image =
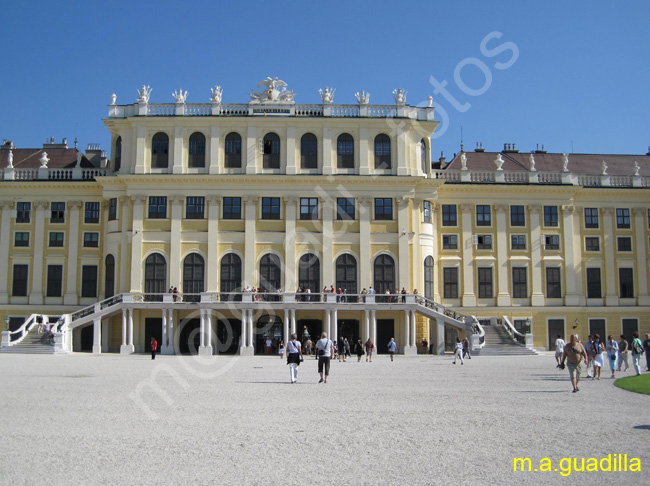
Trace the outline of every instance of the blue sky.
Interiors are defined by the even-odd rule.
[[[102,122],[112,93],[118,94],[117,104],[134,104],[140,84],[152,86],[151,103],[172,102],[171,92],[180,88],[189,91],[187,102],[209,102],[210,88],[219,83],[224,89],[224,102],[246,103],[248,91],[266,76],[280,77],[297,93],[296,103],[319,103],[318,87],[336,87],[335,103],[355,103],[354,93],[362,89],[371,93],[371,104],[393,104],[392,91],[400,86],[408,91],[407,103],[416,105],[431,95],[439,108],[436,118],[443,121],[431,147],[435,159],[444,151],[448,159],[460,148],[461,126],[466,150],[473,150],[478,141],[489,151],[500,150],[507,141],[523,151],[534,149],[538,143],[553,152],[600,153],[647,153],[650,140],[650,1],[570,1],[521,2],[435,1],[247,1],[174,2],[144,0],[139,2],[38,1],[8,2],[3,7],[3,25],[0,36],[4,54],[0,86],[5,94],[0,110],[0,137],[22,148],[39,147],[47,137],[79,139],[81,149],[94,142],[108,150],[110,137]],[[444,84],[448,94],[434,93],[431,77]]]

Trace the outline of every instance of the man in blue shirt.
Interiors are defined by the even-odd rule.
[[[396,351],[397,345],[393,337],[391,340],[388,344],[388,351],[390,355],[391,361],[395,360],[394,359],[394,355]]]

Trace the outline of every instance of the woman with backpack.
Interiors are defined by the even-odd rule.
[[[631,343],[630,342],[630,347],[632,352],[633,364],[636,372],[636,376],[639,376],[641,374],[640,365],[640,361],[641,355],[644,351],[643,346],[640,340],[638,331],[633,332],[633,339]]]

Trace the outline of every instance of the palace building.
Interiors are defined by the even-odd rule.
[[[501,152],[461,151],[451,162],[431,160],[431,137],[437,126],[433,108],[406,105],[406,91],[395,89],[393,105],[371,105],[367,92],[356,93],[357,104],[334,104],[334,89],[320,89],[322,104],[298,105],[283,81],[266,78],[245,104],[223,103],[221,87],[213,88],[209,104],[186,103],[187,92],[174,92],[175,103],[150,103],[151,88],[142,86],[135,104],[118,105],[114,94],[104,122],[112,137],[109,158],[95,145],[85,153],[51,142],[38,149],[17,149],[8,141],[0,149],[0,314],[5,316],[2,351],[41,346],[57,352],[82,351],[128,353],[147,351],[150,337],[158,338],[163,354],[252,354],[263,352],[266,337],[286,340],[293,331],[304,341],[327,331],[332,338],[373,339],[381,353],[394,336],[402,353],[445,352],[458,337],[469,337],[474,348],[482,346],[486,328],[499,327],[529,348],[551,349],[557,334],[631,335],[632,331],[650,332],[650,155],[614,155],[521,153],[508,143]],[[37,329],[43,322],[52,324],[54,346],[44,342]]]

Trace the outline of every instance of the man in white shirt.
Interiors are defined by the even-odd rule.
[[[557,365],[559,365],[561,361],[564,349],[564,347],[566,344],[564,340],[562,339],[561,335],[557,335],[557,338],[555,342],[555,346],[556,348],[555,353],[555,357]]]
[[[321,335],[321,339],[316,344],[316,353],[318,357],[318,371],[320,375],[320,379],[319,383],[327,383],[330,367],[330,361],[332,356],[333,346],[333,342],[327,338],[327,335],[324,331]]]

